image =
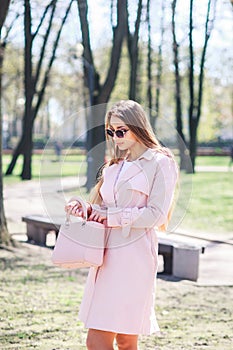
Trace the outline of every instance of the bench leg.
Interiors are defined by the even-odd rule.
[[[185,247],[175,247],[174,249],[173,260],[173,272],[174,276],[194,281],[197,281],[199,272],[199,258],[201,249],[199,248],[195,248],[197,249],[187,247],[183,246]]]
[[[38,231],[37,242],[35,242],[41,245],[46,246],[46,237],[49,231],[47,229],[39,228],[38,227]]]
[[[41,245],[46,246],[46,238],[48,231],[47,229],[42,228],[38,227],[35,225],[31,223],[27,223],[27,233],[28,241],[30,242],[32,241],[36,243],[37,244]]]
[[[163,251],[162,255],[160,252],[160,256],[161,254],[163,258],[163,271],[158,273],[161,275],[172,275],[173,273],[173,250],[169,251],[171,252],[165,253]]]
[[[35,225],[31,223],[27,223],[26,225],[27,229],[27,235],[29,243],[31,241],[36,241],[37,231],[37,229]]]
[[[164,253],[162,254],[164,263],[164,268],[162,273],[161,271],[161,274],[172,275],[173,273],[173,250],[169,253]]]

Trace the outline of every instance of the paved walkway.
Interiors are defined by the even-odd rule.
[[[26,231],[25,223],[21,222],[21,217],[25,215],[34,214],[56,216],[64,216],[64,203],[71,197],[71,193],[80,186],[84,185],[86,178],[80,178],[78,183],[77,177],[68,177],[61,179],[56,179],[39,181],[39,180],[24,181],[19,183],[4,186],[4,202],[7,220],[10,233],[14,235],[22,235],[19,237],[23,238]],[[176,232],[170,235],[178,240],[196,244],[199,243],[206,246],[205,253],[200,255],[199,278],[196,284],[203,285],[233,285],[233,276],[232,272],[233,260],[233,233],[219,236],[213,233],[200,232],[193,234],[189,232],[179,232],[179,227]]]

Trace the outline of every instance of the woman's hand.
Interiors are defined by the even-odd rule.
[[[96,205],[92,205],[92,211],[88,218],[88,221],[94,221],[99,222],[105,224],[107,223],[107,209],[105,208],[103,209]]]
[[[68,202],[68,203],[65,207],[65,211],[71,215],[81,217],[83,218],[84,217],[84,213],[81,205],[79,201],[73,200],[75,201]],[[88,203],[86,203],[88,216],[91,214],[92,210],[91,205]]]

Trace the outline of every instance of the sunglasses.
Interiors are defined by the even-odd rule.
[[[129,129],[125,130],[126,129],[116,130],[106,129],[106,133],[111,137],[114,137],[114,133],[115,134],[117,138],[124,138],[126,132],[130,130]]]

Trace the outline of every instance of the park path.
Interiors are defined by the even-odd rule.
[[[64,202],[70,198],[72,191],[85,184],[85,177],[78,178],[76,177],[67,177],[62,179],[41,180],[37,179],[17,183],[4,186],[4,202],[9,231],[13,235],[21,239],[26,239],[25,233],[26,229],[25,223],[20,220],[22,216],[31,214],[46,215],[48,214],[60,216],[64,216]],[[179,241],[196,244],[197,243],[206,246],[205,253],[200,255],[199,277],[197,283],[200,285],[233,285],[233,276],[231,267],[233,264],[233,233],[222,234],[217,236],[219,240],[216,240],[216,233],[206,232],[191,232],[179,231],[178,227],[177,230],[171,236]],[[214,167],[221,171],[226,171],[227,167]],[[200,168],[199,171],[206,171],[206,167]]]

